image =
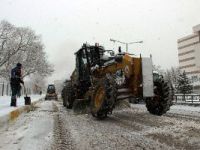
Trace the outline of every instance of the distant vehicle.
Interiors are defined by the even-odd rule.
[[[55,86],[54,84],[49,84],[47,90],[46,97],[45,95],[45,100],[49,100],[53,99],[58,100],[58,99]]]

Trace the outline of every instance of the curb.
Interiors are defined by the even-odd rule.
[[[173,103],[173,105],[178,105],[191,106],[196,107],[200,106],[200,103]]]
[[[22,113],[31,111],[36,104],[41,101],[44,100],[44,97],[43,97],[39,99],[38,100],[31,103],[31,105],[27,105],[23,106],[20,107],[15,110],[12,111],[5,115],[0,117],[0,128],[3,127],[13,121],[21,115]]]

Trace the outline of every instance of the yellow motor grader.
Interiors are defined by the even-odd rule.
[[[82,110],[86,106],[94,117],[101,119],[106,118],[108,114],[111,114],[116,105],[119,101],[124,100],[129,98],[133,98],[141,100],[145,100],[147,109],[149,112],[155,115],[161,115],[167,112],[172,104],[172,100],[171,87],[169,83],[165,82],[162,76],[155,72],[153,72],[152,61],[151,56],[150,58],[132,55],[133,54],[123,53],[119,47],[118,54],[114,54],[113,50],[105,50],[103,46],[99,46],[98,44],[93,45],[83,44],[83,46],[75,53],[76,57],[76,66],[70,78],[66,83],[62,91],[63,103],[67,108],[75,110],[77,107]]]

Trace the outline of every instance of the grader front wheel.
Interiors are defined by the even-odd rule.
[[[91,114],[95,117],[99,119],[103,119],[106,118],[108,113],[111,112],[114,106],[116,100],[117,92],[116,84],[114,78],[110,75],[106,75],[105,77],[99,80],[95,87],[91,101]]]

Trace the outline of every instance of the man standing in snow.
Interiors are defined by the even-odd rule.
[[[22,79],[22,73],[21,68],[22,70],[22,64],[18,63],[17,63],[16,67],[11,70],[11,79],[10,81],[12,93],[11,100],[11,102],[10,106],[16,106],[16,101],[17,95],[20,91],[21,87],[20,83],[24,84],[24,81]]]

